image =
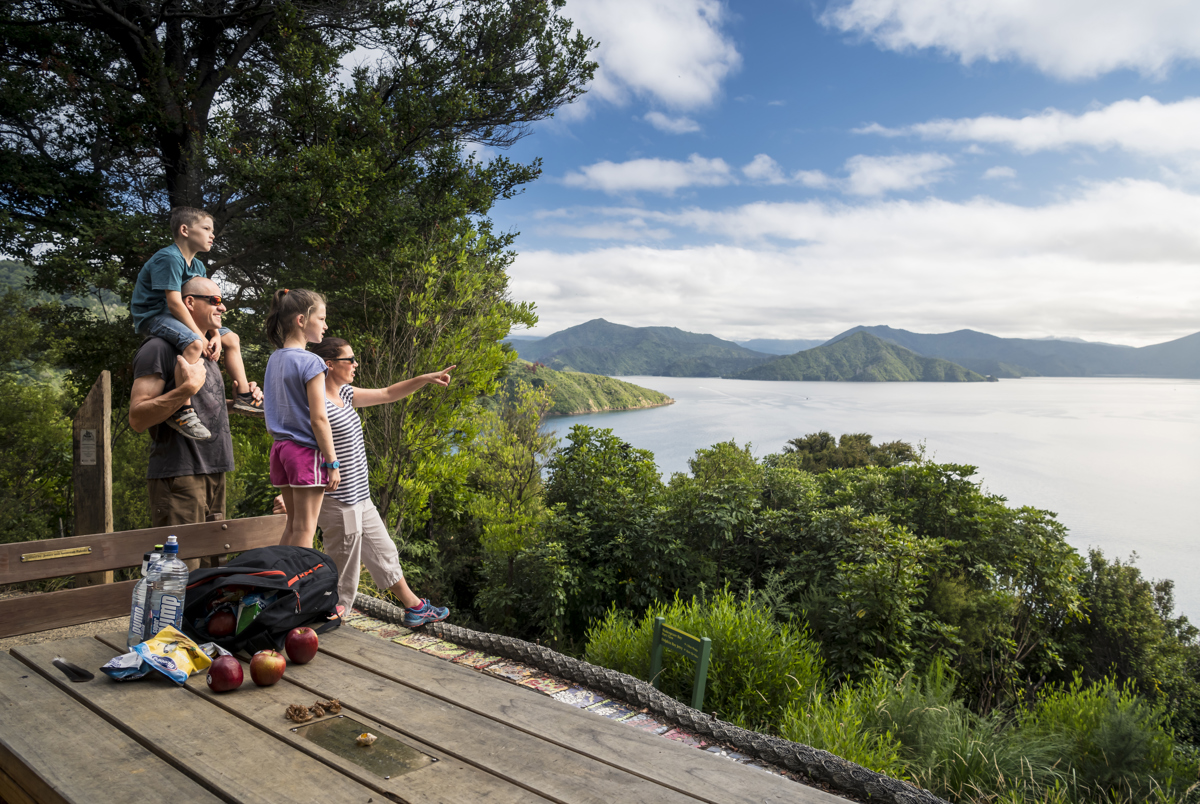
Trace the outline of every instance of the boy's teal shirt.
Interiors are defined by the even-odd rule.
[[[207,276],[206,269],[199,259],[193,258],[190,263],[186,263],[178,246],[173,243],[155,253],[142,267],[136,281],[131,300],[131,314],[136,332],[142,332],[143,328],[151,319],[168,311],[165,294],[169,290],[180,291],[184,283],[190,278]]]

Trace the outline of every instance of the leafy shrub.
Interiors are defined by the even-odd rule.
[[[844,684],[831,693],[816,689],[808,697],[798,696],[787,709],[779,728],[779,734],[786,739],[821,749],[880,773],[902,778],[906,775],[906,767],[900,756],[901,743],[890,730],[876,728],[880,709],[886,705],[894,691],[894,682],[880,667],[860,684]]]
[[[1119,685],[1111,678],[1087,685],[1078,674],[1069,685],[1052,687],[1039,696],[1037,700],[1020,718],[1020,734],[1024,740],[1052,734],[1064,741],[1062,756],[1063,770],[1083,796],[1099,799],[1112,792],[1127,795],[1136,800],[1160,789],[1184,788],[1196,780],[1196,767],[1175,756],[1174,736],[1167,727],[1167,714],[1163,708],[1147,701],[1136,693],[1131,682]]]
[[[769,612],[755,604],[752,595],[740,601],[727,588],[709,600],[675,598],[670,604],[657,603],[651,606],[638,623],[615,608],[589,630],[585,660],[644,679],[649,675],[654,620],[661,615],[668,624],[695,636],[711,638],[712,648],[704,708],[720,718],[746,728],[776,733],[795,696],[806,697],[823,687],[822,664],[818,648],[804,629],[775,622]],[[692,661],[668,650],[664,652],[660,690],[684,702],[691,700],[694,668]]]
[[[1066,743],[1057,733],[1034,735],[1015,732],[998,711],[982,717],[972,712],[956,696],[956,685],[943,660],[935,661],[923,676],[906,675],[895,684],[883,704],[875,708],[875,718],[869,725],[877,732],[891,733],[902,745],[900,756],[905,775],[924,788],[956,801],[989,801],[1009,790],[1014,784],[1041,793],[1062,782],[1062,773],[1056,766]]]

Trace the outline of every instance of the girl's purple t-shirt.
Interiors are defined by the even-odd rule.
[[[300,348],[282,348],[276,350],[269,359],[264,375],[264,406],[267,430],[275,440],[289,440],[312,449],[319,449],[312,428],[306,385],[313,378],[324,373],[326,369],[324,362],[316,354]]]

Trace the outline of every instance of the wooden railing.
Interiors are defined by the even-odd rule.
[[[210,557],[278,544],[284,527],[284,514],[259,517],[68,537],[48,540],[0,544],[0,583],[20,583],[64,576],[92,574],[141,565],[143,555],[172,534],[178,537],[180,559]],[[134,580],[115,583],[106,583],[0,600],[0,638],[129,615]]]

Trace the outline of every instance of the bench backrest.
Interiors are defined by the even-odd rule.
[[[280,543],[286,516],[278,515],[87,535],[39,541],[0,544],[0,583],[7,584],[104,571],[141,565],[143,555],[172,534],[177,536],[180,547],[180,558],[187,559],[227,554]],[[129,615],[134,581],[130,580],[0,600],[0,638]]]

